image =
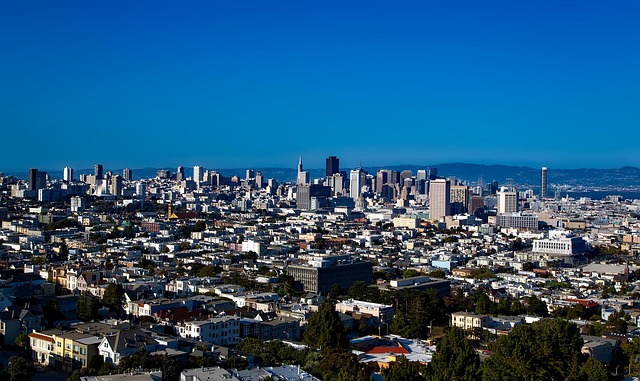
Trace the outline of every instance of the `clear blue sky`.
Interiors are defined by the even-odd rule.
[[[5,1],[0,7],[0,170],[53,169],[68,165],[83,169],[100,162],[107,168],[203,165],[207,168],[295,166],[301,153],[308,168],[321,168],[327,155],[337,155],[343,167],[454,162],[546,166],[558,168],[640,166],[637,147],[640,136],[640,1],[417,1],[413,2],[365,1]]]

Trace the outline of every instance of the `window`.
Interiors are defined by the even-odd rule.
[[[75,352],[79,352],[79,346],[75,345],[74,344],[73,351]]]
[[[58,341],[59,342],[56,342],[58,348],[61,348],[62,346],[62,342]]]
[[[86,349],[84,348],[80,348],[80,353],[81,355],[85,355],[86,353]]]
[[[71,344],[69,343],[67,343],[65,347],[67,350],[71,350]]]

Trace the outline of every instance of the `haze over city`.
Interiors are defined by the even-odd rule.
[[[638,141],[640,58],[637,2],[547,1],[524,4],[517,2],[369,2],[149,2],[21,2],[4,3],[0,18],[0,124],[5,144],[0,152],[0,171],[23,171],[30,167],[49,169],[66,167],[89,168],[98,161],[112,168],[170,167],[200,165],[215,168],[256,167],[294,167],[298,155],[305,156],[307,168],[322,168],[327,153],[338,155],[345,167],[458,162],[564,168],[639,166],[634,142]]]

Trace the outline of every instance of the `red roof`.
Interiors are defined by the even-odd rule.
[[[409,352],[408,350],[403,347],[399,346],[380,346],[372,348],[369,352],[368,350],[367,354],[382,354],[386,353],[403,354],[408,354]]]
[[[29,337],[35,338],[46,341],[51,342],[55,342],[53,338],[39,333],[33,332],[28,334]]]

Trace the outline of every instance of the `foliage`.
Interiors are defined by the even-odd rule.
[[[438,324],[445,324],[448,320],[445,309],[444,301],[435,290],[429,289],[425,290],[401,290],[394,293],[394,303],[396,310],[393,322],[390,327],[392,332],[401,336],[409,338],[427,338],[429,335],[429,330],[433,323]]]
[[[409,278],[418,276],[423,275],[422,273],[414,269],[408,269],[403,272],[403,278]]]
[[[382,370],[382,376],[385,381],[426,381],[425,374],[427,373],[426,366],[421,364],[418,362],[411,362],[404,356],[399,356],[395,362],[390,363],[389,367]]]
[[[609,377],[606,368],[597,360],[591,357],[589,357],[585,363],[580,367],[579,376],[579,380],[584,381],[607,381]]]
[[[69,250],[67,244],[65,240],[62,240],[59,245],[59,247],[58,256],[59,256],[61,260],[67,260],[69,255]]]
[[[87,322],[94,320],[98,317],[98,309],[99,307],[98,298],[94,296],[88,291],[84,291],[78,299],[76,307],[76,318],[82,321]]]
[[[463,330],[457,327],[453,327],[438,344],[436,352],[427,370],[427,380],[431,381],[480,380],[480,362],[479,357],[467,339]]]
[[[563,319],[544,319],[529,325],[522,325],[515,327],[509,335],[500,337],[494,342],[490,344],[490,349],[494,351],[494,355],[489,358],[483,363],[484,367],[483,381],[530,380],[563,380],[574,379],[578,376],[581,349],[583,342],[578,326]]]
[[[442,278],[442,279],[446,278],[446,274],[444,270],[435,270],[428,273],[428,276],[435,278]]]
[[[326,302],[319,307],[318,311],[311,315],[306,325],[304,336],[305,342],[309,345],[320,349],[338,347],[346,347],[347,341],[344,332],[344,327],[339,316],[332,303]]]
[[[32,362],[22,357],[17,356],[13,356],[9,358],[9,365],[6,372],[9,381],[23,381],[32,379],[35,374],[35,369]]]
[[[381,302],[381,296],[380,291],[378,287],[372,286],[367,285],[364,281],[357,281],[348,289],[347,296],[352,299],[361,300],[371,302]]]
[[[470,277],[476,279],[486,279],[495,278],[495,274],[490,270],[487,268],[477,268],[479,269],[475,269],[471,272]]]
[[[102,304],[108,308],[113,312],[120,313],[123,311],[124,295],[124,291],[122,285],[118,283],[110,283],[105,290],[102,299]]]
[[[331,288],[327,296],[329,301],[332,302],[337,302],[342,294],[342,289],[339,285],[334,283]]]
[[[615,311],[609,315],[608,319],[606,323],[606,327],[613,332],[621,334],[627,333],[628,325],[627,316],[623,310]]]
[[[17,336],[14,342],[17,347],[24,351],[28,351],[29,349],[30,341],[28,335],[24,332],[20,332]]]
[[[547,305],[544,301],[540,300],[537,296],[533,295],[528,298],[527,303],[527,313],[530,314],[543,317],[547,317],[549,315]]]

